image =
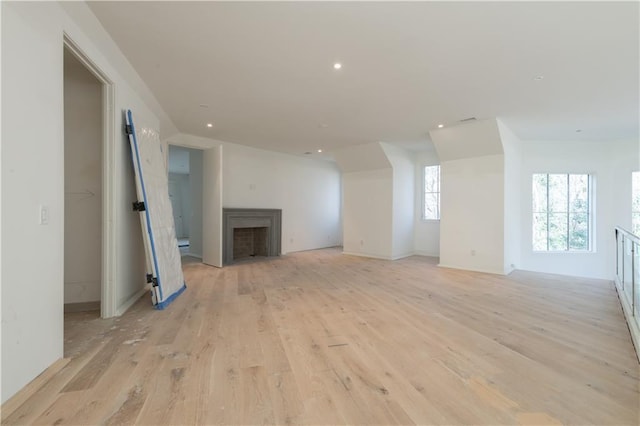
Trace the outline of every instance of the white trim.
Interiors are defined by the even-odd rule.
[[[350,252],[343,251],[342,254],[345,255],[349,255],[376,259],[392,261],[402,259],[408,257],[414,256],[416,253],[412,252],[396,256],[384,256],[366,253]]]
[[[504,270],[497,270],[499,271],[494,270],[478,268],[471,268],[452,265],[450,265],[439,263],[438,266],[443,268],[456,269],[466,271],[478,272],[491,274],[502,275],[507,275]]]
[[[343,251],[342,254],[345,255],[349,255],[353,256],[370,258],[384,260],[394,260],[389,256],[384,256],[372,254],[365,253],[351,252]]]
[[[416,254],[413,252],[409,252],[411,253],[408,253],[396,256],[391,257],[391,260],[397,260],[413,256]]]
[[[116,187],[115,182],[115,133],[116,135],[114,110],[115,98],[115,91],[113,82],[77,45],[68,34],[63,33],[63,46],[69,50],[77,60],[81,62],[102,84],[102,104],[103,108],[102,127],[102,188],[103,192],[102,205],[103,214],[102,221],[102,264],[101,287],[101,317],[106,318],[119,315],[116,308],[117,304],[117,298],[115,282],[116,266],[115,262],[116,256],[116,220],[117,216],[115,212]]]
[[[434,253],[426,251],[419,250],[415,250],[414,253],[414,255],[422,256],[427,257],[434,257],[439,258],[439,253]]]
[[[142,296],[150,291],[150,286],[145,284],[145,287],[137,292],[117,309],[115,316],[120,316],[126,312],[133,304],[139,300]]]

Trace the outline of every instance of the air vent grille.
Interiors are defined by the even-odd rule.
[[[475,121],[477,120],[476,117],[468,117],[470,118],[461,119],[460,122],[464,122]]]

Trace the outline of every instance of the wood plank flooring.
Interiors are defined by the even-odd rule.
[[[508,277],[438,268],[433,258],[413,257],[393,262],[342,255],[337,248],[290,254],[273,260],[241,264],[218,269],[193,262],[184,266],[188,290],[164,311],[154,311],[145,296],[120,318],[103,320],[90,313],[66,314],[65,358],[2,407],[2,424],[439,424],[557,424],[638,425],[640,421],[639,367],[612,282],[582,279],[516,271]]]

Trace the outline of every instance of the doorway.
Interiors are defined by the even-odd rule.
[[[114,123],[113,105],[114,93],[113,84],[65,33],[63,47],[64,179],[64,312],[85,312],[97,317],[108,318],[116,315],[115,263],[114,188]]]
[[[64,49],[64,186],[65,190],[64,207],[64,294],[65,312],[92,311],[100,312],[102,265],[102,129],[102,84],[68,49]]]
[[[203,183],[202,160],[202,150],[172,145],[169,145],[168,158],[168,188],[173,212],[176,235],[183,264],[202,260],[202,211]]]

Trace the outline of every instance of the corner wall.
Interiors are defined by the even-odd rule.
[[[440,266],[500,274],[505,272],[505,158],[497,121],[491,119],[461,124],[431,131],[430,134],[441,162]]]
[[[392,204],[393,196],[393,171],[390,167],[386,169],[368,170],[344,173],[342,178],[344,198],[343,203],[343,250],[345,254],[349,254],[386,259],[391,259],[393,255],[393,238],[392,234],[393,212]]]
[[[409,256],[414,254],[414,228],[415,196],[415,165],[414,160],[408,151],[398,147],[386,143],[382,143],[383,150],[392,166],[393,172],[392,219],[392,249],[391,258],[396,259]]]
[[[347,147],[336,151],[334,155],[342,173],[342,180],[343,204],[342,209],[343,231],[343,252],[347,254],[386,259],[393,259],[393,212],[394,170],[381,143],[377,142]]]
[[[522,224],[521,215],[523,198],[521,189],[522,185],[521,180],[522,161],[521,142],[511,130],[498,120],[498,126],[503,147],[504,153],[504,273],[509,273],[513,270],[521,267]]]
[[[115,287],[115,304],[118,310],[124,309],[144,288],[144,256],[139,217],[129,208],[136,197],[131,159],[127,138],[122,134],[123,122],[122,109],[131,108],[136,114],[138,125],[156,129],[161,127],[157,117],[139,94],[148,90],[84,3],[62,4],[51,2],[1,2],[2,100],[2,272],[2,360],[1,401],[5,401],[63,355],[64,154],[63,114],[63,37],[66,33],[75,43],[113,83],[115,99],[115,121],[111,130],[114,135],[113,172],[114,216],[105,218],[115,230],[115,275],[112,283]],[[40,204],[49,207],[49,225],[38,225]],[[39,280],[24,272],[38,269]],[[164,129],[172,129],[174,125],[163,121]],[[155,111],[162,109],[155,103],[152,107]]]
[[[440,266],[500,274],[504,273],[504,155],[491,155],[482,157],[445,161],[441,162],[441,213]]]

